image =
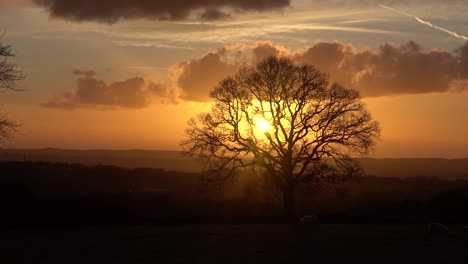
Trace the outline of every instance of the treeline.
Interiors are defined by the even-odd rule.
[[[128,169],[111,166],[87,166],[76,164],[35,162],[2,162],[0,166],[0,208],[2,212],[0,222],[3,228],[27,226],[36,227],[133,225],[138,224],[184,223],[245,222],[275,222],[283,222],[280,195],[273,192],[267,178],[249,171],[215,189],[202,183],[199,174],[168,171],[160,169]],[[296,193],[298,218],[304,214],[317,214],[321,222],[330,223],[416,223],[435,221],[466,224],[468,217],[468,181],[460,180],[442,180],[436,177],[391,178],[367,177],[355,178],[346,182],[331,183],[322,185],[312,184],[301,189]]]

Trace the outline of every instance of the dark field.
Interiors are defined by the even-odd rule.
[[[468,234],[464,233],[462,226],[450,226],[450,235],[446,237],[434,237],[429,234],[425,225],[159,225],[122,228],[34,230],[19,230],[3,231],[1,238],[1,263],[316,263],[320,261],[324,263],[357,263],[362,262],[383,263],[465,263],[468,259]]]
[[[468,263],[468,234],[463,228],[468,222],[468,180],[444,180],[434,177],[397,178],[361,177],[321,188],[308,186],[297,193],[298,202],[297,215],[291,219],[283,218],[280,204],[270,197],[270,189],[260,181],[233,182],[214,191],[202,190],[198,174],[166,171],[161,169],[132,169],[109,166],[90,167],[76,164],[33,162],[0,162],[0,263],[100,263],[292,263]],[[437,222],[450,225],[449,234],[436,236],[429,233],[426,223]],[[296,223],[304,214],[317,214],[320,224],[283,224]]]

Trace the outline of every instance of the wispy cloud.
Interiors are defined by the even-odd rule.
[[[290,25],[280,25],[272,26],[267,29],[269,33],[280,32],[293,32],[302,30],[319,31],[332,31],[355,32],[366,33],[385,34],[395,34],[398,32],[385,30],[367,28],[357,27],[353,27],[345,26],[347,27],[322,24],[292,24]]]
[[[175,49],[190,50],[194,50],[194,48],[193,47],[183,46],[174,45],[162,43],[158,41],[142,41],[136,40],[138,41],[124,40],[119,40],[117,41],[113,41],[113,45],[114,44],[118,46],[129,47],[139,47],[154,48]]]
[[[381,7],[392,11],[397,12],[403,15],[413,18],[418,22],[422,24],[430,27],[435,29],[446,33],[450,35],[459,39],[466,40],[468,40],[468,37],[464,35],[460,34],[433,24],[433,23],[430,22],[422,19],[418,17],[403,11],[390,7],[383,5],[378,5]]]
[[[379,22],[386,21],[383,19],[373,18],[371,19],[358,19],[348,20],[337,22],[335,23],[340,24],[359,24],[369,22]]]

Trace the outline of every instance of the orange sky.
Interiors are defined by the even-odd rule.
[[[13,46],[17,56],[14,60],[27,73],[27,79],[19,84],[25,91],[0,94],[2,108],[22,124],[21,132],[4,147],[17,148],[41,148],[46,147],[92,149],[179,149],[178,143],[184,134],[186,121],[197,113],[207,109],[209,92],[217,82],[246,64],[252,64],[268,55],[287,56],[298,62],[310,63],[330,74],[331,79],[361,91],[370,110],[382,126],[382,139],[372,155],[378,157],[468,157],[468,110],[464,103],[468,101],[468,93],[464,91],[468,83],[468,48],[463,52],[466,42],[462,37],[468,34],[467,5],[453,0],[441,5],[436,1],[393,1],[388,5],[455,33],[450,34],[419,22],[412,17],[380,7],[378,1],[365,4],[349,0],[345,6],[338,1],[317,5],[318,1],[277,1],[270,7],[252,4],[240,7],[220,2],[219,6],[207,6],[205,1],[183,1],[180,7],[155,6],[134,16],[124,13],[114,16],[109,6],[96,7],[99,12],[91,13],[79,5],[63,7],[71,12],[58,11],[52,6],[27,2],[0,5],[0,28],[5,28],[6,33],[2,41]],[[116,5],[130,5],[138,11],[140,1],[116,1]],[[168,12],[179,17],[167,21],[160,13]],[[71,16],[77,9],[85,13],[79,16]]]

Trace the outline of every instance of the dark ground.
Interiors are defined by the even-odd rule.
[[[1,263],[184,263],[314,263],[318,261],[325,263],[468,263],[468,234],[463,232],[463,226],[450,226],[450,235],[446,237],[430,237],[426,225],[159,225],[122,228],[52,229],[32,230],[19,229],[1,232],[0,244],[1,254]]]

